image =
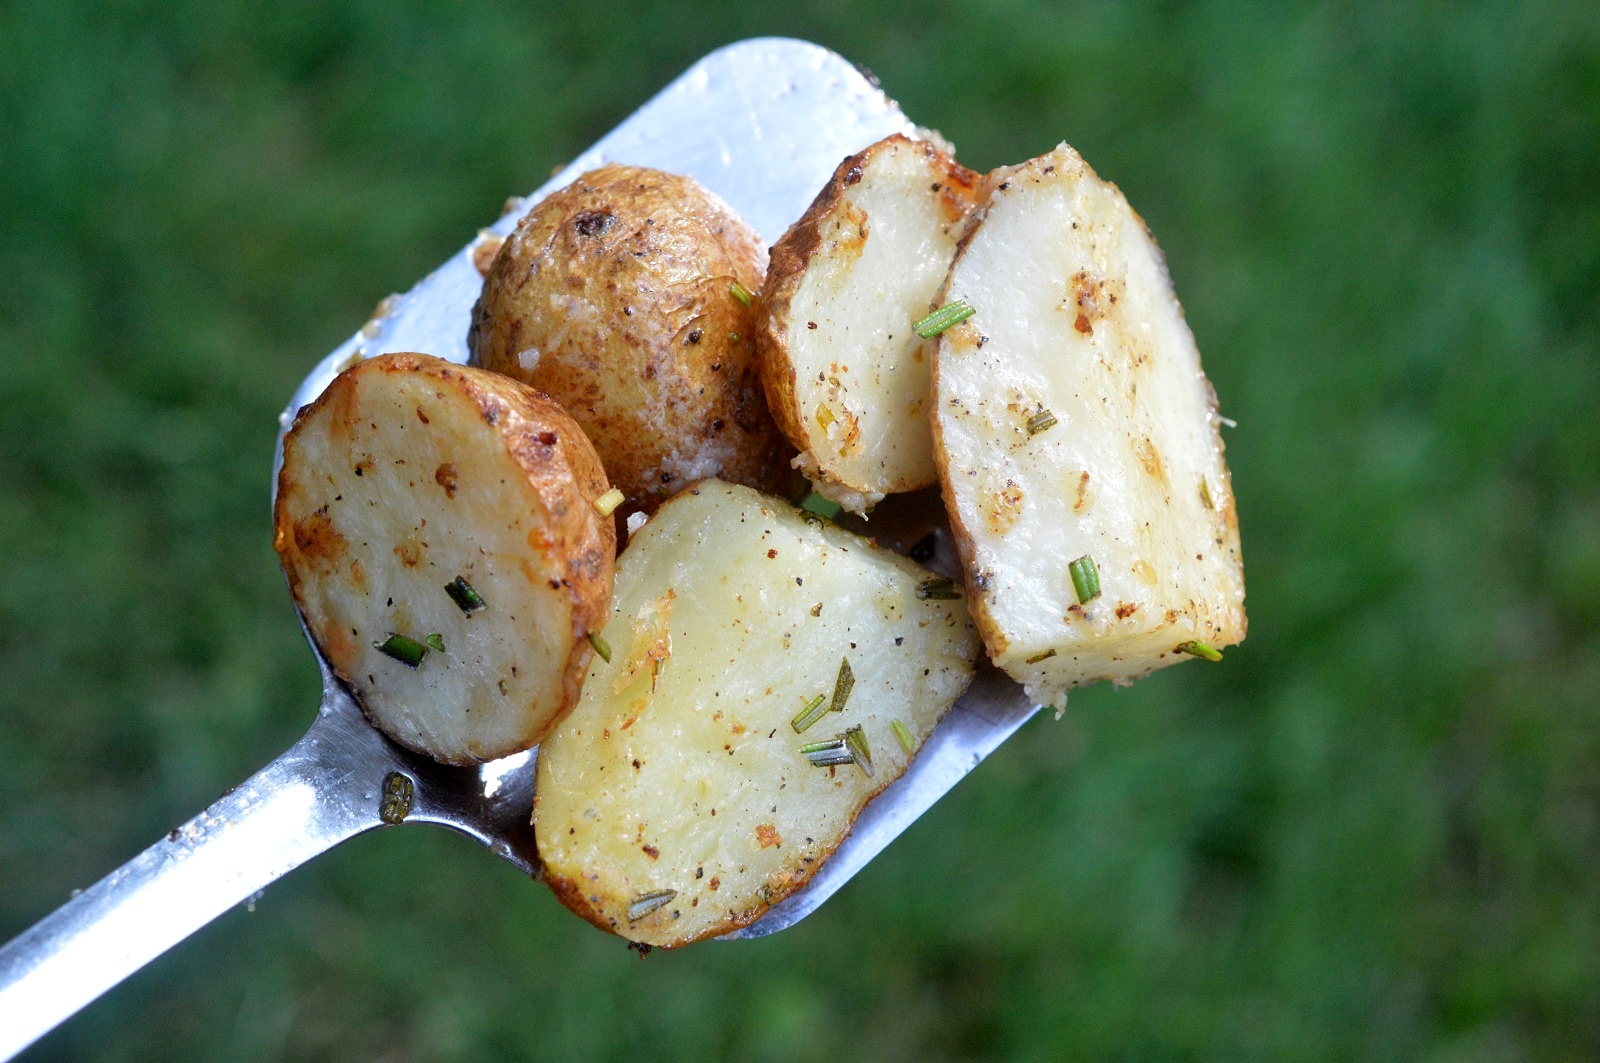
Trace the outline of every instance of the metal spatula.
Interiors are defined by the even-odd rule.
[[[323,677],[323,704],[305,737],[253,777],[0,950],[0,1059],[9,1058],[189,934],[305,861],[357,833],[404,822],[438,824],[466,833],[531,875],[538,870],[530,819],[535,753],[524,753],[472,769],[449,768],[407,752],[375,732],[312,645]],[[842,158],[891,133],[912,131],[912,124],[870,80],[844,59],[815,45],[790,40],[758,38],[709,54],[529,198],[534,200],[609,160],[691,175],[731,204],[770,244],[798,217]],[[1016,685],[992,670],[985,670],[936,730],[906,774],[869,805],[833,858],[800,890],[731,938],[761,936],[788,927],[815,909],[1035,712]],[[283,424],[354,359],[390,351],[421,351],[464,363],[469,312],[482,285],[469,245],[404,296],[386,302],[383,312],[315,368],[292,397]],[[934,545],[933,568],[956,574],[948,538],[937,531],[939,506],[925,495],[875,513],[871,532],[882,542]],[[511,231],[518,212],[511,212],[491,228],[501,236]]]

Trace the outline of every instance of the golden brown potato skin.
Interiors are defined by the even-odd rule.
[[[825,248],[825,229],[830,227],[851,187],[861,180],[863,169],[875,153],[909,148],[921,152],[940,179],[934,185],[949,223],[958,224],[969,215],[982,190],[983,176],[957,163],[952,155],[934,142],[894,134],[843,160],[809,207],[771,250],[771,257],[758,306],[757,335],[762,382],[772,414],[787,440],[802,452],[811,449],[817,429],[804,421],[794,361],[788,355],[786,334],[791,325],[791,305],[813,256]],[[894,491],[912,490],[935,482],[931,477],[924,481],[895,484]]]
[[[575,422],[553,401],[515,380],[425,355],[398,353],[375,357],[341,373],[315,401],[302,409],[284,441],[284,458],[274,506],[274,542],[296,603],[331,666],[351,687],[368,716],[395,741],[447,763],[477,763],[526,749],[540,741],[576,705],[593,649],[586,636],[609,618],[616,549],[615,524],[597,513],[593,502],[609,489],[601,462]],[[540,572],[539,593],[560,602],[570,624],[558,673],[545,682],[559,689],[499,745],[451,752],[424,746],[384,725],[382,708],[367,702],[387,695],[361,664],[371,633],[358,640],[312,605],[329,600],[323,590],[333,584],[341,598],[363,601],[372,566],[395,563],[380,550],[361,563],[357,535],[402,534],[421,513],[436,517],[435,529],[454,523],[461,526],[438,535],[455,546],[436,545],[436,550],[480,553],[473,543],[488,545],[494,562]],[[317,422],[320,452],[344,453],[346,442],[401,426],[365,423],[363,394],[392,395],[380,378],[408,377],[409,394],[426,393],[437,400],[432,423],[420,408],[408,434],[445,429],[460,438],[461,417],[482,422],[461,445],[465,457],[479,456],[481,467],[442,465],[418,477],[410,492],[376,499],[374,515],[350,510],[361,503],[342,483],[372,482],[336,480],[348,471],[306,454],[303,428]],[[491,464],[508,484],[487,497],[466,487],[472,479],[488,474]],[[492,606],[476,623],[496,624],[511,648],[520,637]],[[509,525],[532,525],[525,538],[506,545],[493,539]],[[359,465],[388,460],[393,454],[368,455]],[[368,612],[383,612],[374,600]]]
[[[712,476],[771,490],[787,484],[789,451],[768,412],[755,361],[755,312],[732,295],[735,281],[752,294],[761,288],[764,256],[758,238],[732,211],[690,178],[611,163],[546,198],[521,220],[493,261],[473,313],[469,342],[476,364],[535,386],[562,404],[589,435],[612,481],[628,498],[618,518],[638,509],[652,513],[659,503],[695,480]]]

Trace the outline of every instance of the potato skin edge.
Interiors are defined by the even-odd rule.
[[[561,677],[563,700],[544,725],[526,733],[511,747],[476,758],[447,758],[396,737],[382,729],[359,697],[355,699],[370,722],[398,745],[446,764],[470,766],[536,746],[576,705],[593,651],[586,637],[589,630],[602,624],[610,606],[616,544],[614,523],[598,514],[592,503],[610,488],[600,461],[576,422],[546,396],[512,379],[422,354],[394,353],[371,358],[338,375],[315,401],[301,408],[284,440],[285,459],[279,473],[274,508],[274,542],[297,609],[304,616],[301,576],[293,562],[296,553],[288,500],[296,489],[290,456],[300,424],[328,406],[349,401],[354,389],[368,376],[387,373],[413,374],[432,380],[473,401],[488,424],[497,428],[507,452],[527,475],[527,483],[552,519],[550,551],[564,557],[565,583],[572,606],[572,647]],[[324,648],[309,620],[305,626],[335,674],[353,691],[352,677]],[[557,442],[545,445],[538,437],[553,432]]]
[[[946,333],[938,337],[930,371],[930,393],[929,416],[933,441],[934,462],[938,477],[941,498],[960,562],[970,615],[991,661],[1002,657],[1010,643],[1001,632],[988,607],[987,599],[976,587],[975,543],[956,503],[949,471],[949,458],[938,413],[941,370],[945,355]],[[996,189],[1013,173],[1023,168],[1024,164],[998,168],[986,177],[977,203],[969,215],[968,228],[958,242],[945,280],[935,301],[941,305],[946,301],[949,281],[981,226]]]
[[[810,456],[820,476],[854,493],[877,493],[879,487],[840,479],[831,461],[823,462],[810,444],[810,431],[801,413],[796,369],[789,356],[787,335],[792,303],[812,257],[822,245],[824,225],[875,153],[904,145],[921,152],[944,176],[946,208],[955,213],[970,213],[983,196],[985,177],[961,165],[937,144],[896,133],[843,160],[807,209],[771,249],[765,283],[761,291],[756,328],[758,361],[769,408],[777,425],[792,446]],[[884,493],[899,493],[933,485],[936,480],[921,482],[895,482]]]
[[[696,935],[679,937],[664,943],[649,942],[649,948],[673,949],[722,936],[750,925],[766,914],[773,907],[803,887],[810,879],[835,853],[840,845],[850,836],[859,817],[866,807],[896,779],[889,779],[872,791],[852,815],[848,824],[831,847],[819,851],[811,866],[794,869],[781,887],[771,890],[772,900],[769,904],[758,904],[748,908]],[[581,881],[555,874],[546,866],[542,868],[542,876],[558,900],[571,912],[602,931],[633,941],[626,933],[625,902],[621,907],[624,916],[615,926],[589,902]],[[916,747],[919,754],[925,741]]]

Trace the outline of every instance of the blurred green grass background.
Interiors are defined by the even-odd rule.
[[[1034,721],[813,919],[773,939],[636,958],[466,840],[418,829],[359,838],[218,921],[41,1042],[33,1059],[962,1059],[1587,1060],[1600,1056],[1600,65],[1600,14],[1585,4],[951,3],[683,4],[76,3],[17,0],[0,10],[0,938],[9,938],[281,751],[308,724],[317,684],[268,541],[268,472],[278,409],[310,364],[489,221],[709,49],[754,34],[808,37],[871,68],[912,117],[949,135],[975,169],[1018,161],[1066,139],[1126,192],[1160,238],[1225,412],[1247,562],[1252,635],[1222,666],[1173,668],[1129,690],[1075,694],[1066,719]]]

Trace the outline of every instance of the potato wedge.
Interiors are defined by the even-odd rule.
[[[905,770],[909,757],[893,730],[899,720],[914,751],[970,681],[980,645],[962,601],[918,592],[931,575],[914,564],[773,498],[713,479],[669,500],[622,552],[611,619],[602,632],[611,660],[593,660],[579,707],[539,748],[534,823],[545,878],[568,907],[601,928],[653,946],[676,946],[743,927],[802,884],[843,839],[864,803]],[[800,751],[805,743],[828,742],[855,726],[867,742],[871,772],[851,762],[819,767]],[[851,670],[840,712],[833,711],[844,660]],[[810,703],[815,718],[801,735],[794,724]]]
[[[575,704],[591,650],[586,634],[606,619],[613,581],[615,536],[612,520],[599,514],[592,503],[609,489],[598,458],[576,424],[547,398],[507,378],[422,355],[393,353],[365,361],[342,373],[298,416],[286,438],[275,506],[275,545],[310,633],[376,726],[396,742],[447,763],[470,765],[532,747]]]
[[[766,259],[758,238],[726,205],[690,178],[614,163],[594,171],[535,205],[496,253],[473,313],[469,342],[476,363],[538,388],[564,406],[590,437],[612,481],[627,496],[617,519],[638,511],[653,512],[661,501],[697,479],[712,476],[777,490],[787,484],[789,451],[768,411],[755,361],[754,309],[734,293],[759,291]]]
[[[805,214],[774,247],[762,297],[758,334],[763,382],[774,417],[799,454],[795,462],[819,494],[861,514],[887,495],[930,486],[937,478],[928,423],[933,342],[917,336],[910,325],[927,314],[950,266],[964,222],[978,198],[980,178],[935,145],[896,134],[844,160]]]
[[[942,334],[935,359],[935,442],[943,488],[972,594],[972,610],[993,659],[1040,701],[1054,701],[1070,687],[1100,679],[1129,680],[1186,657],[1197,641],[1219,649],[1245,637],[1244,587],[1234,498],[1224,457],[1216,402],[1158,246],[1116,187],[1100,180],[1072,148],[1063,145],[1046,155],[992,176],[989,196],[952,267],[941,302],[966,301],[977,314]],[[1098,597],[1074,584],[1073,562],[1090,557],[1098,577]]]

